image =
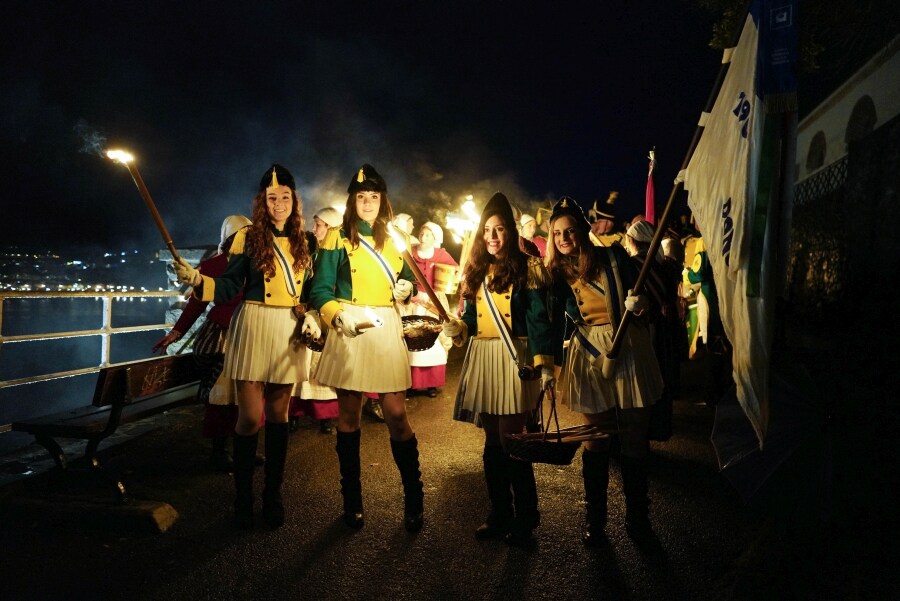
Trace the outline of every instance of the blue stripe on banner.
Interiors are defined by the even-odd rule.
[[[392,287],[397,283],[390,267],[381,255],[366,241],[361,236],[359,240],[362,247],[367,251],[379,262],[390,282]]]

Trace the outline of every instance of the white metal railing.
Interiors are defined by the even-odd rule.
[[[101,368],[109,366],[110,348],[111,338],[114,334],[155,330],[170,328],[175,324],[167,323],[151,324],[135,326],[113,327],[112,322],[114,300],[126,300],[134,298],[165,298],[182,296],[178,290],[171,291],[145,292],[88,291],[79,292],[0,292],[0,346],[19,342],[53,340],[91,336],[101,336],[100,363],[95,367],[63,371],[4,381],[0,379],[0,389],[16,386],[98,372]],[[99,328],[48,333],[8,336],[2,334],[4,303],[6,299],[23,299],[21,298],[41,299],[64,298],[89,298],[102,299],[102,324]],[[4,426],[0,423],[0,433]]]

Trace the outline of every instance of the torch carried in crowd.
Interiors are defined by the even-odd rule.
[[[407,239],[390,224],[388,224],[387,228],[395,246],[401,254],[413,273],[420,289],[424,291],[429,298],[441,321],[449,321],[450,319],[447,313],[432,287],[416,263],[410,251],[407,243]]]
[[[131,175],[157,226],[169,251],[172,255],[175,261],[179,261],[181,258],[175,247],[170,235],[138,169],[133,155],[125,151],[116,149],[107,151],[106,156],[111,159],[125,165]]]

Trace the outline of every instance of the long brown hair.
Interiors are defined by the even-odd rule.
[[[588,224],[583,220],[566,213],[551,218],[549,225],[547,252],[545,261],[551,276],[558,282],[562,280],[568,282],[580,278],[589,281],[596,279],[602,267],[601,253],[595,252],[595,247],[589,236],[590,230]],[[562,216],[567,216],[573,219],[575,230],[575,239],[578,246],[579,254],[576,259],[562,254],[556,248],[553,233],[553,225]]]
[[[275,262],[274,243],[270,230],[270,219],[267,212],[266,190],[264,189],[257,193],[252,203],[252,223],[246,237],[245,248],[245,254],[252,259],[257,269],[269,278],[275,274]],[[290,241],[290,252],[294,259],[292,267],[295,272],[309,267],[311,262],[300,198],[292,188],[292,211],[285,224],[285,231]]]
[[[515,223],[510,221],[510,216],[503,211],[493,211],[483,213],[480,221],[479,228],[475,233],[471,254],[465,271],[463,295],[466,300],[473,300],[476,292],[483,282],[491,266],[494,266],[493,278],[487,288],[493,292],[500,292],[511,288],[523,289],[527,286],[528,270],[527,255],[520,249],[519,238]],[[484,240],[484,229],[486,221],[494,215],[499,216],[509,235],[507,242],[496,256],[487,252]]]
[[[387,224],[393,220],[392,208],[386,191],[379,191],[381,196],[378,214],[372,227],[376,250],[381,251],[389,234],[387,230]],[[356,192],[351,192],[348,196],[343,218],[343,229],[353,248],[358,248],[360,239],[359,234],[358,223],[361,218],[358,215],[356,207]]]

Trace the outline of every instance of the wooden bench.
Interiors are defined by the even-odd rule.
[[[89,405],[13,423],[12,430],[31,434],[50,453],[61,472],[69,469],[67,458],[56,438],[87,440],[84,457],[92,468],[100,468],[97,453],[100,443],[115,432],[119,426],[159,414],[167,410],[195,402],[199,384],[199,375],[192,354],[156,357],[100,368],[92,403]],[[125,498],[124,486],[117,481],[116,486],[121,497]]]

